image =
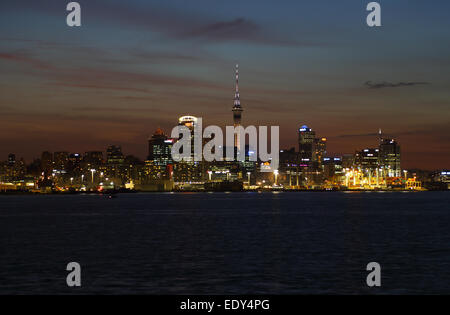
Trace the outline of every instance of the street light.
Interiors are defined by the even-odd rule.
[[[94,173],[97,171],[94,169],[89,170],[91,171],[92,181],[93,184],[94,182]]]
[[[275,186],[277,186],[277,182],[278,174],[279,174],[278,170],[274,170],[275,180]]]

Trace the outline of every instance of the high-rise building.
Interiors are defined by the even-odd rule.
[[[345,169],[350,169],[354,167],[355,161],[355,155],[353,154],[344,154],[342,157],[342,167]]]
[[[299,147],[299,157],[301,164],[309,164],[313,161],[314,155],[315,132],[308,127],[307,125],[303,125],[298,131],[299,135],[298,139]]]
[[[194,129],[198,121],[197,117],[193,116],[181,116],[178,121],[178,125],[187,127],[191,133],[191,149],[190,156],[182,161],[178,162],[174,164],[174,180],[177,182],[198,182],[202,180],[202,176],[203,164],[198,161],[194,161]]]
[[[8,166],[13,166],[16,162],[16,158],[15,154],[9,154],[8,156],[8,160],[7,162]]]
[[[236,82],[235,91],[234,104],[232,109],[233,115],[234,126],[235,128],[241,125],[242,114],[243,110],[240,102],[239,83],[239,67],[240,66],[236,65]],[[241,141],[239,133],[235,133],[234,138],[234,145],[236,149],[236,150],[240,148],[240,143]]]
[[[159,127],[148,141],[148,156],[147,160],[152,162],[156,165],[162,166],[166,167],[168,165],[173,164],[172,156],[171,154],[171,150],[174,140],[169,138],[164,133]]]
[[[103,164],[103,152],[99,151],[89,151],[87,152],[86,152],[83,159],[83,163],[85,164],[85,167],[94,167],[99,166]]]
[[[62,151],[64,152],[55,152],[53,156],[54,165],[54,169],[55,169],[62,172],[67,170],[68,165],[69,161],[69,154],[70,153]]]
[[[78,176],[81,174],[82,162],[82,155],[78,153],[70,153],[68,157],[68,171],[74,176]]]
[[[107,152],[107,164],[123,164],[124,162],[124,154],[123,156],[122,150],[120,146],[112,145],[110,145],[107,149],[106,154]]]
[[[432,180],[437,183],[441,183],[440,188],[445,189],[449,189],[450,191],[450,170],[440,170],[442,171],[435,172],[432,174],[431,175]]]
[[[327,152],[326,143],[327,145],[327,139],[324,137],[320,138],[316,138],[314,142],[314,161],[321,165],[323,164],[323,160]]]
[[[323,159],[324,171],[324,177],[328,180],[333,184],[338,184],[343,176],[344,176],[344,170],[342,164],[342,158],[340,157],[326,157]]]
[[[355,165],[361,169],[364,170],[373,170],[377,169],[379,165],[378,162],[379,153],[379,149],[371,148],[366,148],[365,150],[359,151],[355,153]]]
[[[194,138],[194,129],[197,124],[198,120],[197,117],[189,115],[185,115],[187,116],[183,116],[178,119],[178,125],[180,126],[184,126],[188,128],[191,134],[191,148],[190,157],[185,158],[184,160],[187,161],[194,161],[194,143],[195,145]],[[184,153],[181,150],[180,153]],[[183,150],[183,148],[180,149]]]
[[[400,151],[400,145],[393,139],[380,139],[379,154],[379,165],[383,167],[386,170],[388,177],[402,177],[401,163],[400,158],[401,158]]]
[[[68,158],[71,169],[78,168],[81,166],[82,159],[82,155],[78,153],[71,153]]]
[[[52,153],[46,151],[42,153],[41,158],[41,169],[43,173],[44,171],[45,176],[47,176],[51,174],[53,170],[53,157]]]

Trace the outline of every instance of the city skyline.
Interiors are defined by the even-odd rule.
[[[147,138],[160,126],[167,134],[179,116],[187,114],[202,117],[207,124],[224,126],[232,123],[230,109],[233,104],[233,66],[240,62],[240,88],[245,109],[242,125],[280,125],[280,148],[296,147],[298,127],[306,124],[328,139],[328,150],[331,155],[352,154],[359,150],[376,145],[378,128],[402,143],[402,164],[403,168],[445,169],[450,167],[449,75],[450,61],[449,21],[444,13],[450,5],[440,0],[433,4],[414,1],[383,2],[383,26],[381,30],[373,30],[364,25],[366,3],[319,1],[315,3],[289,3],[282,6],[259,0],[257,11],[253,10],[254,3],[209,3],[201,1],[188,5],[178,1],[163,4],[154,2],[135,0],[125,7],[117,1],[110,1],[107,9],[98,1],[82,2],[83,26],[75,30],[65,26],[65,8],[54,1],[17,1],[5,4],[0,19],[0,64],[3,70],[0,76],[0,160],[4,160],[10,152],[30,161],[44,151],[86,152],[116,144],[121,145],[124,151],[145,159]],[[408,12],[407,7],[413,7],[425,23],[411,23],[417,13]]]

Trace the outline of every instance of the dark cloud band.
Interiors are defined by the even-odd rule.
[[[391,88],[400,87],[414,86],[419,85],[427,85],[431,83],[427,82],[399,82],[395,83],[387,82],[374,83],[370,81],[366,81],[368,82],[365,82],[365,86],[372,89]]]

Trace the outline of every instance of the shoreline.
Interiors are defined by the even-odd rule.
[[[413,193],[430,192],[445,192],[450,190],[412,190],[402,189],[396,190],[392,189],[362,190],[305,190],[307,189],[299,190],[269,190],[252,190],[232,191],[222,190],[224,191],[198,190],[188,190],[166,191],[136,191],[138,190],[129,191],[99,192],[47,192],[49,193],[18,191],[0,192],[0,196],[37,195],[91,195],[108,196],[122,194],[162,194],[160,193],[169,194],[196,193],[204,193],[208,194],[215,193],[286,193],[306,193],[310,192],[317,193],[338,193],[340,192],[349,193],[384,192],[382,193],[389,192],[409,192]]]

